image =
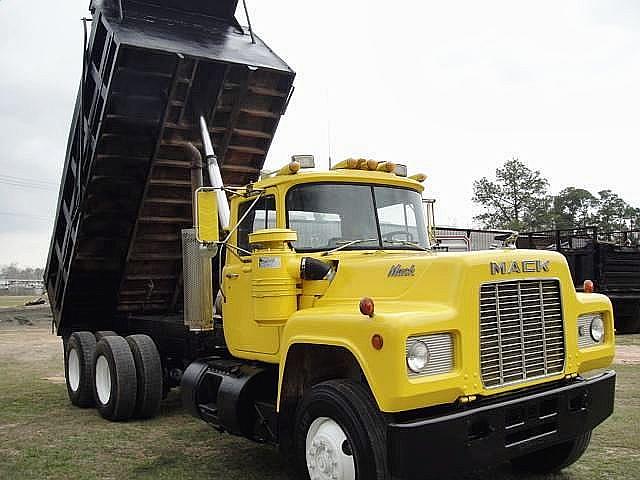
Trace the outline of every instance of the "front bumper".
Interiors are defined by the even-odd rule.
[[[406,422],[388,424],[388,459],[392,477],[396,479],[422,479],[428,476],[446,475],[484,465],[496,465],[521,455],[567,441],[594,428],[608,417],[613,411],[615,383],[616,374],[613,370],[590,379],[579,378],[564,385],[546,390],[506,396],[486,404],[478,404],[459,412]]]

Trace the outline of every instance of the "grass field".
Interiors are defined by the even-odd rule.
[[[163,403],[161,416],[157,419],[114,424],[101,419],[95,409],[80,410],[69,404],[64,383],[60,341],[50,334],[46,325],[31,327],[2,323],[0,327],[0,479],[119,479],[130,478],[153,479],[252,479],[271,480],[288,478],[275,448],[221,434],[184,413],[176,391]],[[477,472],[464,478],[476,480],[483,478],[533,480],[544,478],[560,480],[603,479],[636,479],[640,477],[640,365],[636,364],[633,355],[640,352],[640,335],[623,337],[626,351],[633,354],[628,364],[615,365],[619,375],[615,413],[594,434],[590,448],[579,462],[559,475],[543,477],[513,476],[507,466],[491,471]]]

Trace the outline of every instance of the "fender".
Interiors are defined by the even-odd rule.
[[[298,311],[289,319],[282,332],[282,354],[279,365],[277,410],[281,405],[284,378],[290,351],[293,346],[302,344],[337,347],[345,350],[353,356],[366,380],[381,411],[391,412],[400,410],[402,405],[398,402],[399,398],[407,395],[405,348],[407,335],[423,331],[426,323],[435,330],[450,330],[452,321],[457,314],[453,309],[433,308],[433,305],[423,304],[411,311],[406,310],[407,304],[403,305],[404,311],[386,308],[384,313],[377,314],[372,318],[360,314],[354,301],[354,305],[337,304]],[[376,334],[383,337],[383,345],[381,349],[374,348],[370,339]]]

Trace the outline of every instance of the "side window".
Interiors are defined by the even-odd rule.
[[[237,240],[237,246],[243,250],[250,251],[249,238],[249,234],[258,230],[276,227],[276,218],[275,197],[272,194],[259,200],[253,209],[246,217],[238,227]],[[242,218],[251,206],[255,199],[251,199],[239,205],[238,214],[238,219]],[[241,256],[244,253],[240,252]]]

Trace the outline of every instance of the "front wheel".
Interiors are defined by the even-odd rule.
[[[572,464],[578,460],[586,450],[590,442],[591,436],[591,430],[585,433],[568,442],[543,449],[512,460],[512,466],[515,471],[529,473],[546,474],[556,472]]]
[[[382,415],[368,390],[362,385],[352,380],[341,379],[326,381],[314,386],[308,391],[297,409],[294,434],[296,462],[301,478],[316,480],[387,480],[386,441],[385,426]]]

